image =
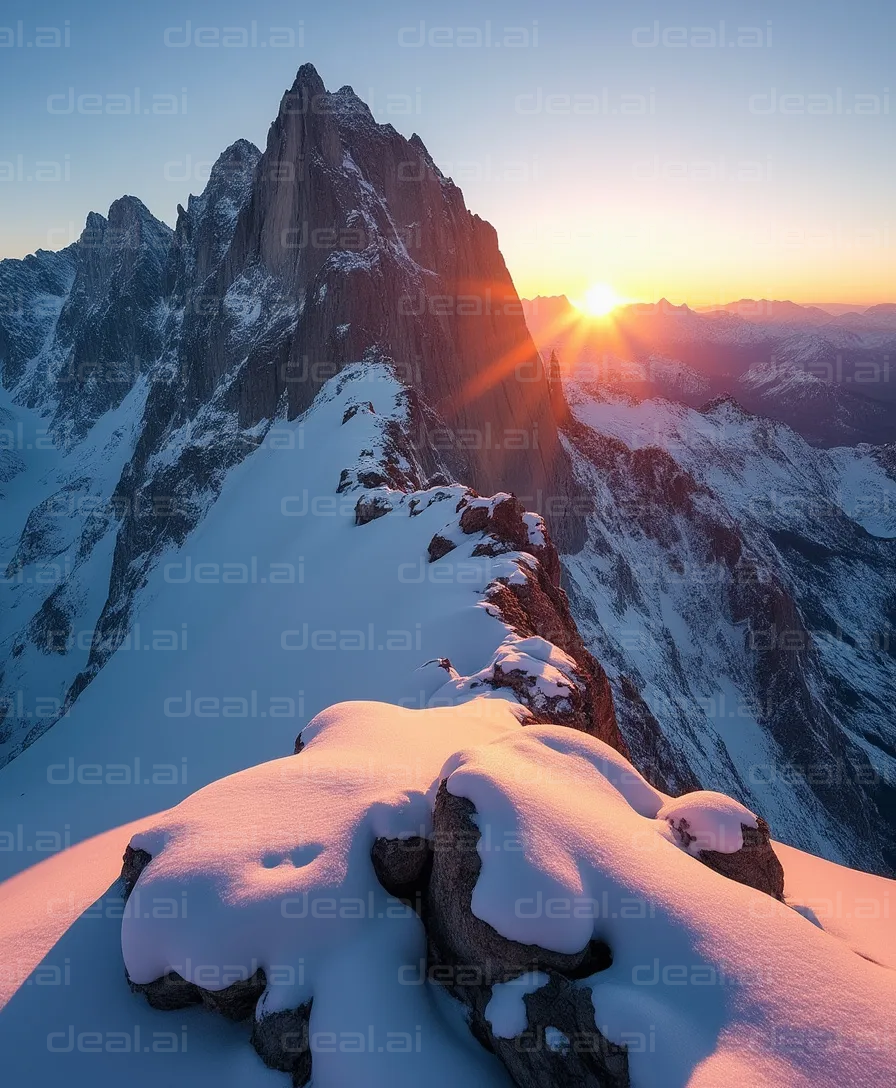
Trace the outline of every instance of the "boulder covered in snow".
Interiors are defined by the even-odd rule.
[[[221,989],[208,989],[184,978],[176,969],[168,968],[157,978],[144,983],[134,982],[128,974],[128,982],[132,992],[142,994],[150,1006],[160,1011],[171,1011],[199,1004],[234,1021],[242,1021],[252,1015],[266,985],[265,973],[259,969],[233,981]],[[121,874],[125,901],[130,903],[129,909],[138,915],[141,910],[139,891],[134,895],[140,876],[153,859],[148,851],[128,844],[124,853]],[[171,903],[166,903],[164,909],[171,909]]]
[[[784,901],[784,870],[771,844],[770,830],[767,822],[733,799],[712,791],[701,791],[687,793],[664,804],[656,816],[668,822],[681,846],[711,868],[725,876]]]
[[[358,500],[355,507],[355,521],[357,525],[364,525],[389,513],[393,508],[388,499],[383,496],[374,496],[362,495]]]
[[[757,817],[757,827],[742,826],[743,845],[740,850],[730,853],[714,850],[701,850],[698,856],[702,862],[726,877],[764,892],[779,900],[784,901],[784,869],[772,846],[769,826],[762,817]]]
[[[225,1016],[251,1018],[253,1045],[267,1065],[322,1088],[364,1084],[541,1088],[745,1083],[792,1085],[889,1084],[893,1058],[874,1042],[892,1036],[892,984],[884,971],[834,939],[753,879],[738,880],[746,856],[761,856],[766,829],[761,819],[725,795],[700,790],[673,800],[650,785],[620,752],[580,730],[536,723],[516,701],[485,690],[453,705],[414,711],[387,704],[347,703],[328,708],[304,728],[302,754],[269,762],[212,783],[133,835],[123,872],[139,907],[123,912],[122,948],[129,979],[159,1009],[198,1003]],[[189,911],[140,910],[138,901],[168,902],[189,898]],[[728,872],[713,871],[705,853],[726,855]],[[806,1035],[812,1050],[791,1045]]]
[[[468,800],[450,793],[443,781],[436,796],[433,823],[433,863],[429,891],[429,937],[437,949],[439,960],[459,965],[474,965],[488,983],[511,980],[529,971],[548,967],[567,975],[577,974],[592,955],[587,942],[580,950],[571,953],[555,952],[535,945],[509,940],[475,914],[472,907],[473,894],[482,866],[480,851],[523,849],[519,842],[482,842],[482,832],[477,825],[475,806]],[[602,958],[608,966],[609,956]]]

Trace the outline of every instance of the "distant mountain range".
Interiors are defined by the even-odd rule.
[[[794,303],[788,300],[777,300],[745,298],[722,305],[699,306],[694,308],[701,313],[710,313],[722,310],[737,314],[749,320],[803,323],[823,322],[846,314],[869,315],[873,316],[876,311],[887,312],[896,310],[896,303],[882,303],[867,307],[841,303]]]
[[[746,409],[786,423],[813,445],[825,447],[864,442],[883,445],[896,439],[896,304],[886,303],[835,315],[820,308],[786,302],[747,299],[703,312],[662,300],[654,304],[636,304],[618,308],[607,320],[595,321],[583,316],[564,295],[526,300],[523,305],[529,327],[542,353],[556,352],[566,374],[597,377],[619,391],[638,397],[661,395],[695,407],[719,394],[733,395]]]

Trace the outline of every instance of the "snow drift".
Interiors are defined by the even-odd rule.
[[[594,1038],[611,1044],[617,1065],[578,1083],[620,1083],[621,1052],[633,1085],[888,1083],[893,1065],[887,1040],[894,1027],[892,972],[856,955],[805,916],[755,889],[720,876],[695,858],[674,830],[676,820],[688,815],[714,849],[741,850],[740,828],[756,826],[756,816],[727,797],[703,792],[672,801],[650,786],[622,756],[590,735],[560,726],[527,725],[528,712],[497,694],[418,712],[374,703],[339,703],[304,729],[301,754],[271,762],[209,785],[130,839],[143,864],[121,927],[124,962],[136,989],[172,975],[214,994],[254,977],[260,981],[255,1018],[262,1026],[271,1017],[302,1009],[306,1031],[290,1021],[290,1040],[306,1063],[296,1083],[506,1083],[505,1071],[472,1037],[457,1033],[462,1005],[449,1012],[426,931],[433,926],[440,942],[453,938],[438,867],[459,848],[436,796],[442,791],[472,803],[479,869],[469,910],[500,939],[537,950],[514,988],[491,972],[471,987],[490,996],[486,1013],[497,1037],[529,1036],[534,1028],[523,999],[565,975],[552,959],[601,941],[611,961],[595,973],[567,972],[576,987],[591,995]],[[435,854],[430,896],[425,877],[416,907],[388,893],[372,857],[377,840],[429,841]],[[487,953],[466,959],[463,968],[488,967]],[[548,1046],[545,1024],[526,1046]],[[449,990],[464,990],[455,960]],[[516,1084],[520,1059],[504,1062]],[[189,910],[156,909],[189,900]]]

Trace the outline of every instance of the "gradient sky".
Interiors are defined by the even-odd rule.
[[[810,0],[606,3],[599,0],[429,3],[303,3],[259,0],[45,3],[4,3],[0,17],[0,256],[20,256],[39,247],[57,248],[78,237],[88,210],[104,210],[122,193],[136,194],[163,220],[174,223],[176,203],[201,190],[210,162],[238,136],[263,146],[268,126],[300,63],[312,61],[331,90],[348,83],[405,136],[418,131],[438,162],[463,188],[469,207],[494,223],[520,294],[581,293],[594,281],[608,282],[625,298],[709,304],[746,296],[869,303],[896,299],[896,147],[895,4],[876,0]],[[244,28],[249,47],[223,46],[227,27]],[[133,100],[139,87],[139,116],[107,113]],[[38,27],[58,28],[59,46],[40,47],[55,35]]]

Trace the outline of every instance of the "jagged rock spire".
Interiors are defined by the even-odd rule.
[[[570,420],[570,413],[562,382],[560,363],[555,350],[552,349],[548,366],[548,375],[551,410],[554,421],[559,428],[563,426]]]

